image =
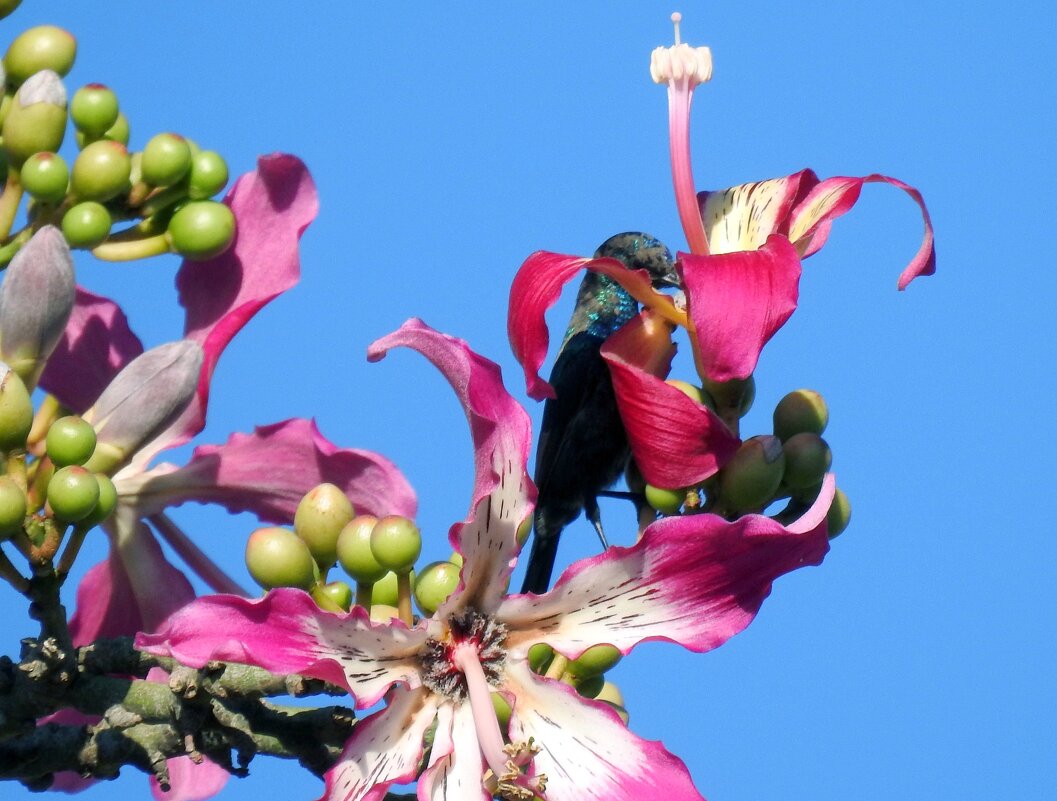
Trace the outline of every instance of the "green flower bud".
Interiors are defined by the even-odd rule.
[[[48,152],[39,152],[30,156],[23,164],[20,174],[22,186],[37,201],[56,205],[65,198],[69,183],[69,170],[64,159],[56,153]]]
[[[780,400],[773,413],[774,434],[784,442],[791,437],[799,433],[808,432],[821,435],[827,426],[829,417],[828,409],[821,395],[813,390],[801,389],[789,393]]]
[[[221,191],[227,185],[229,174],[226,162],[216,151],[199,151],[192,155],[188,180],[188,196],[193,200],[207,199]]]
[[[817,434],[809,432],[801,432],[790,437],[782,444],[786,462],[783,482],[790,490],[802,490],[819,484],[832,464],[832,453],[827,443]]]
[[[460,568],[451,562],[433,562],[426,566],[419,574],[414,584],[413,595],[420,610],[427,616],[433,615],[455,589],[459,582]]]
[[[528,660],[531,670],[538,674],[542,674],[546,671],[553,659],[554,655],[553,649],[547,643],[536,643],[529,648],[528,653]]]
[[[120,111],[116,94],[107,86],[97,83],[90,83],[75,91],[70,103],[70,116],[75,126],[90,139],[99,139],[117,122]]]
[[[143,150],[142,159],[143,181],[155,186],[169,186],[181,180],[191,167],[191,149],[184,138],[175,133],[162,133],[151,138]]]
[[[176,211],[169,224],[168,234],[172,247],[179,254],[195,260],[204,260],[218,255],[227,250],[233,240],[235,232],[235,218],[230,209],[224,204],[212,201],[191,201]]]
[[[532,531],[533,521],[531,515],[527,515],[520,523],[515,535],[518,545],[523,546],[527,540]],[[460,561],[458,564],[461,568],[461,553],[460,556]]]
[[[88,461],[94,451],[96,443],[96,435],[92,426],[75,414],[57,419],[50,427],[46,436],[46,447],[48,456],[56,466],[81,465]]]
[[[78,155],[74,163],[71,178],[71,189],[78,198],[103,202],[109,200],[128,188],[131,169],[131,159],[125,146],[121,143],[108,140],[100,140],[87,145]]]
[[[64,215],[61,223],[63,235],[71,247],[88,249],[93,248],[105,241],[110,233],[112,222],[111,214],[104,205],[94,201],[85,201],[70,207]]]
[[[373,584],[371,600],[372,606],[378,604],[385,606],[389,606],[396,607],[398,602],[398,580],[397,575],[391,571],[386,573],[383,577]],[[410,581],[413,587],[416,577],[415,571],[411,571],[410,576]]]
[[[595,697],[595,700],[605,703],[615,710],[626,726],[629,721],[629,716],[626,710],[624,698],[621,692],[617,686],[611,682],[605,681],[601,689]]]
[[[100,498],[100,487],[94,475],[83,467],[72,465],[56,470],[48,483],[47,494],[47,501],[55,517],[62,521],[70,523],[79,521],[89,516],[97,506]]]
[[[334,564],[336,560],[337,541],[342,530],[355,516],[352,504],[340,489],[333,484],[323,483],[310,490],[299,502],[294,519],[294,531],[307,545],[320,566],[326,568]]]
[[[130,138],[130,127],[127,117],[120,112],[114,124],[107,129],[102,138],[108,140],[118,142],[127,146]]]
[[[580,679],[576,679],[574,683],[574,687],[581,696],[591,699],[596,698],[598,694],[602,689],[605,683],[604,677],[600,675],[596,675]]]
[[[627,464],[624,475],[629,491],[640,495],[645,493],[646,483],[644,478],[634,459],[630,459]]]
[[[659,488],[647,483],[644,492],[647,503],[653,508],[664,515],[673,515],[677,513],[687,498],[685,490],[676,490]]]
[[[682,380],[674,379],[668,379],[665,383],[678,389],[691,399],[700,404],[704,404],[704,394],[702,389]]]
[[[625,704],[625,700],[617,685],[609,681],[605,681],[602,688],[595,697],[595,700],[604,701],[617,706],[623,707]]]
[[[66,123],[66,92],[59,77],[54,71],[44,70],[35,74],[22,84],[10,105],[2,123],[3,148],[12,164],[19,166],[32,154],[43,151],[58,152],[64,138]]]
[[[452,563],[461,568],[464,563],[464,559],[461,553],[457,551],[453,551],[449,557],[448,561]]]
[[[750,375],[747,379],[735,379],[724,382],[718,382],[707,379],[704,382],[704,390],[714,400],[715,408],[729,408],[736,409],[739,417],[743,417],[751,409],[756,393],[756,385],[754,377]]]
[[[20,376],[0,361],[0,452],[23,449],[32,426],[33,418],[33,408],[30,395]]]
[[[386,604],[372,603],[370,614],[371,621],[377,623],[387,623],[395,619],[399,619],[399,611],[394,605]]]
[[[77,128],[75,135],[78,148],[82,149],[90,143],[101,140],[113,141],[128,146],[130,135],[128,119],[123,113],[119,113],[114,123],[100,136],[91,136]]]
[[[508,728],[512,710],[510,705],[500,692],[492,692],[491,696],[493,707],[501,732],[506,732]]]
[[[421,552],[422,541],[420,531],[410,519],[401,516],[391,515],[380,519],[372,531],[370,543],[372,552],[379,563],[395,573],[402,574],[410,572]]]
[[[602,674],[613,668],[623,658],[620,650],[611,645],[601,644],[588,648],[581,656],[569,663],[567,670],[570,674],[578,678],[585,678]]]
[[[25,493],[15,481],[4,475],[0,480],[0,539],[6,538],[22,527],[27,510],[27,501]]]
[[[79,527],[88,528],[98,525],[108,519],[116,507],[118,498],[115,486],[109,477],[101,473],[95,473],[94,475],[99,487],[99,500],[92,512],[78,523]]]
[[[791,500],[804,509],[808,508],[817,499],[822,487],[821,481],[816,484],[806,487],[789,491]]]
[[[34,74],[44,70],[51,70],[61,75],[65,75],[70,71],[76,56],[77,43],[72,34],[61,28],[49,25],[42,25],[26,30],[12,41],[4,57],[3,62],[9,81],[14,85],[20,84]]]
[[[265,590],[279,587],[295,587],[308,590],[316,583],[317,568],[307,545],[290,530],[279,527],[266,527],[255,530],[248,538],[245,555],[247,567],[253,579]]]
[[[312,588],[311,595],[321,609],[336,612],[348,612],[352,605],[353,595],[351,587],[345,581],[334,581],[326,584],[318,584]]]
[[[345,572],[359,584],[371,585],[383,578],[389,570],[377,562],[370,548],[370,535],[377,521],[376,517],[369,515],[361,515],[354,518],[344,526],[339,534],[336,545],[336,558]]]
[[[765,435],[750,438],[744,442],[734,456],[719,473],[720,485],[720,497],[727,507],[734,512],[741,513],[760,510],[772,500],[781,482],[785,467],[785,459],[781,444],[777,438]]]
[[[3,18],[11,14],[20,4],[22,0],[0,0],[0,18]]]
[[[848,526],[851,516],[851,509],[849,499],[843,491],[837,488],[826,518],[828,535],[831,540],[842,533]]]

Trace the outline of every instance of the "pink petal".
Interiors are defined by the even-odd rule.
[[[660,742],[644,740],[631,733],[612,709],[603,704],[584,700],[571,686],[532,674],[523,660],[512,660],[507,671],[509,690],[517,696],[510,726],[512,740],[524,741],[531,737],[541,749],[533,761],[534,770],[547,776],[546,797],[548,801],[578,801],[586,797],[616,801],[703,801],[682,761],[667,751]]]
[[[117,304],[77,286],[75,305],[62,338],[50,356],[41,379],[41,385],[65,406],[79,413],[88,409],[122,368],[143,352],[142,343],[129,328],[126,316]]]
[[[99,638],[127,636],[159,624],[171,614],[192,600],[196,594],[185,576],[168,562],[153,535],[144,524],[137,522],[131,530],[119,532],[108,558],[90,569],[78,584],[76,610],[70,622],[70,632],[75,646],[87,645]]]
[[[737,451],[739,440],[719,417],[706,407],[692,400],[679,390],[662,380],[667,370],[659,378],[656,371],[643,369],[643,357],[637,348],[639,329],[646,324],[641,315],[607,341],[601,352],[608,363],[621,415],[636,463],[647,481],[654,486],[676,489],[694,485],[714,474]]]
[[[181,303],[186,309],[185,337],[199,342],[206,353],[196,398],[177,422],[152,445],[151,452],[177,446],[189,440],[204,427],[211,377],[222,352],[238,331],[265,305],[298,282],[300,274],[298,244],[301,235],[318,212],[318,201],[315,186],[304,164],[294,156],[277,154],[258,159],[258,170],[240,177],[225,199],[235,215],[238,228],[234,245],[223,254],[207,261],[184,261],[175,279]]]
[[[393,692],[386,707],[357,723],[339,761],[326,773],[326,789],[319,801],[381,801],[392,783],[408,783],[415,778],[423,752],[423,737],[437,714],[438,696],[423,689],[411,690],[400,688]]]
[[[801,266],[796,251],[785,237],[775,234],[758,250],[708,256],[680,255],[684,288],[686,292],[689,314],[693,322],[702,376],[718,381],[748,377],[755,368],[762,348],[792,314],[796,307]]]
[[[731,523],[711,513],[665,518],[650,525],[639,542],[631,548],[613,547],[600,555],[574,563],[561,576],[552,590],[543,596],[521,595],[507,597],[496,617],[509,628],[507,647],[519,655],[534,643],[544,641],[567,656],[576,657],[592,644],[609,643],[625,653],[644,640],[672,641],[698,652],[714,649],[749,625],[778,577],[801,566],[820,563],[828,548],[824,519],[835,489],[831,475],[812,508],[794,525],[786,528],[768,517],[748,514]]]
[[[508,321],[508,335],[515,356],[523,368],[529,396],[538,400],[554,396],[553,388],[539,376],[539,370],[546,356],[549,338],[544,314],[557,300],[564,285],[583,269],[589,269],[612,278],[641,303],[648,304],[668,319],[680,324],[686,319],[675,306],[671,298],[653,290],[648,273],[644,270],[630,271],[620,262],[611,258],[591,259],[539,251],[528,257],[517,273],[511,286]]]
[[[857,201],[864,183],[883,182],[903,190],[917,203],[921,211],[924,224],[924,236],[918,251],[899,277],[898,287],[901,291],[915,278],[922,275],[932,275],[935,271],[935,255],[933,227],[921,193],[916,189],[897,179],[878,174],[873,174],[863,177],[834,177],[820,181],[796,206],[790,215],[789,237],[801,250],[804,257],[809,256],[821,248],[827,239],[832,221],[850,210]]]
[[[74,646],[81,646],[89,644],[97,639],[127,636],[143,629],[142,617],[135,599],[129,579],[117,554],[112,549],[107,558],[88,570],[78,585],[76,609],[68,625]]]
[[[708,238],[710,252],[714,255],[759,250],[772,234],[786,234],[789,214],[796,202],[819,181],[812,171],[804,170],[790,176],[740,185],[722,190],[701,192],[698,196],[703,224]]]
[[[381,515],[392,514],[414,517],[417,505],[413,490],[398,469],[384,457],[368,451],[338,448],[321,434],[313,420],[293,419],[255,429],[252,434],[234,433],[224,445],[198,446],[186,466],[176,469],[164,464],[148,472],[120,478],[116,484],[123,503],[134,505],[143,517],[189,501],[220,504],[232,512],[251,511],[263,521],[284,524],[292,522],[298,503],[309,490],[325,481],[336,485],[348,495],[358,513]]]
[[[230,777],[227,770],[207,759],[197,764],[188,756],[166,759],[169,776],[170,791],[163,791],[156,778],[150,776],[151,795],[158,801],[203,801],[214,796],[222,790]]]
[[[382,359],[393,347],[404,346],[420,352],[439,369],[452,386],[464,408],[470,426],[474,449],[475,481],[470,517],[464,522],[454,524],[449,533],[450,542],[464,557],[460,588],[451,598],[455,606],[472,605],[486,614],[496,607],[503,593],[519,548],[516,538],[517,528],[529,515],[537,494],[526,469],[531,437],[530,421],[523,408],[506,392],[498,365],[473,352],[464,341],[436,332],[419,320],[411,319],[395,332],[374,342],[367,350],[370,361]]]
[[[154,654],[170,656],[189,666],[200,667],[213,659],[252,664],[277,673],[300,673],[344,686],[355,696],[358,708],[371,707],[397,681],[416,687],[420,685],[418,652],[427,637],[423,629],[409,629],[397,620],[389,624],[372,624],[362,606],[343,616],[322,611],[305,591],[280,588],[255,601],[223,595],[200,598],[170,616],[158,633],[137,635],[136,647]]]
[[[417,801],[443,801],[450,799],[487,801],[489,797],[482,784],[485,767],[479,746],[472,712],[468,703],[455,705],[453,712],[450,705],[441,709],[446,715],[438,715],[438,725],[428,767],[418,779]]]

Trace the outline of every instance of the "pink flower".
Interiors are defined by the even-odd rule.
[[[531,432],[525,411],[505,392],[497,366],[472,352],[467,345],[413,320],[369,348],[370,359],[378,359],[399,345],[425,354],[445,375],[465,408],[475,451],[475,485],[468,518],[452,527],[449,538],[464,560],[459,587],[434,615],[410,628],[400,622],[372,623],[363,607],[342,615],[324,612],[301,590],[276,590],[258,602],[225,595],[199,599],[172,616],[158,633],[138,636],[137,647],[198,667],[215,658],[255,664],[280,673],[299,672],[347,687],[361,709],[386,699],[385,707],[359,722],[338,763],[326,774],[327,801],[379,800],[391,784],[418,778],[418,799],[524,798],[536,793],[551,801],[572,801],[586,795],[620,801],[664,798],[676,801],[700,799],[684,764],[657,743],[634,736],[607,705],[584,699],[566,684],[534,674],[526,660],[530,646],[543,641],[571,659],[595,644],[609,643],[625,654],[641,641],[663,639],[701,653],[723,643],[750,623],[776,577],[805,564],[818,564],[827,550],[824,518],[834,489],[829,478],[817,503],[795,524],[785,528],[769,518],[750,514],[733,523],[706,514],[664,519],[648,527],[635,547],[614,549],[572,565],[544,596],[504,594],[517,554],[516,531],[529,514],[536,494],[526,470]],[[513,708],[505,745],[489,693],[500,692]],[[425,732],[438,724],[424,772],[419,775]]]
[[[184,340],[146,353],[117,304],[78,287],[75,306],[62,340],[50,356],[41,384],[68,407],[85,413],[99,431],[99,453],[112,445],[113,478],[119,505],[106,525],[112,545],[108,559],[90,569],[77,588],[77,609],[70,626],[75,645],[154,628],[196,596],[187,578],[166,559],[153,533],[157,532],[212,589],[245,594],[165,513],[166,508],[190,501],[218,504],[232,511],[250,511],[266,522],[290,523],[300,497],[324,480],[342,488],[360,512],[413,515],[417,506],[412,489],[392,463],[375,453],[336,447],[322,436],[313,421],[293,419],[232,436],[224,445],[197,447],[187,465],[150,464],[161,451],[186,443],[204,428],[211,376],[226,345],[259,309],[296,283],[299,277],[298,239],[319,208],[314,185],[305,165],[293,156],[275,155],[260,159],[257,171],[241,177],[225,199],[236,215],[238,230],[234,246],[222,255],[205,262],[185,261],[175,279],[186,314]],[[196,362],[176,408],[158,426],[157,405],[138,391],[125,391],[131,369],[164,347]],[[174,790],[163,794],[155,784],[155,795],[162,800],[204,798],[216,792],[216,766],[195,767],[182,759],[172,776]],[[176,381],[155,382],[158,399],[177,401]]]
[[[718,191],[697,192],[693,182],[689,142],[689,115],[694,88],[712,78],[711,51],[680,43],[676,13],[676,46],[654,50],[650,67],[654,81],[668,85],[671,162],[677,209],[691,252],[678,254],[677,269],[685,295],[685,308],[681,308],[634,275],[597,260],[540,252],[531,255],[518,271],[511,294],[508,330],[513,351],[524,369],[529,395],[541,399],[551,390],[538,374],[549,344],[543,313],[555,302],[564,284],[584,268],[602,272],[618,282],[649,310],[644,314],[687,329],[697,370],[702,379],[721,382],[750,376],[764,346],[796,310],[802,258],[812,255],[826,243],[833,220],[853,208],[865,183],[883,182],[904,190],[919,205],[924,221],[924,236],[917,253],[899,276],[898,287],[903,290],[915,277],[935,273],[934,232],[920,193],[900,180],[884,176],[818,178],[811,170]],[[712,475],[737,448],[737,441],[714,414],[662,381],[655,370],[647,369],[629,338],[611,338],[604,349],[635,458],[649,482],[664,487],[687,486]]]

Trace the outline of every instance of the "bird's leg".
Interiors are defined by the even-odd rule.
[[[593,495],[585,496],[584,503],[584,507],[585,515],[595,528],[603,549],[607,549],[609,546],[602,525],[600,515],[600,510],[597,502],[597,498]]]

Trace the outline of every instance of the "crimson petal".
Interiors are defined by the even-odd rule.
[[[642,315],[606,341],[601,353],[608,364],[622,420],[626,429],[635,461],[646,480],[653,486],[676,489],[692,486],[716,473],[736,452],[740,441],[717,415],[642,366],[642,361],[635,349],[637,329],[643,325]]]
[[[690,315],[693,325],[702,376],[719,382],[748,377],[755,368],[762,348],[795,311],[801,267],[796,250],[783,235],[771,235],[759,250],[704,256],[680,254],[681,272]]]

